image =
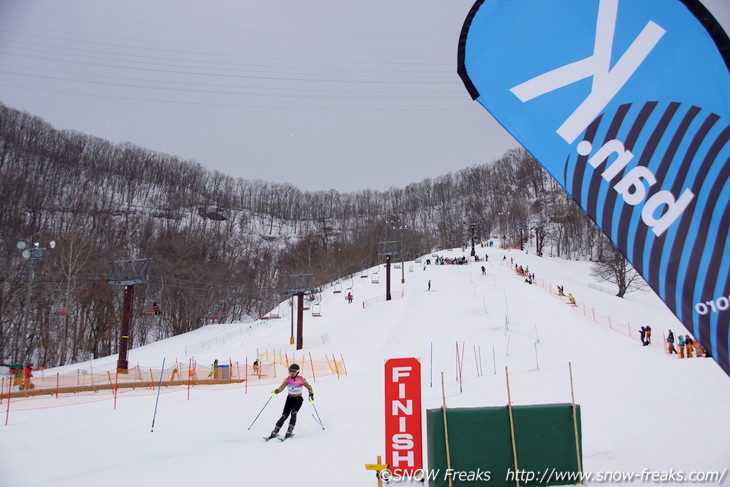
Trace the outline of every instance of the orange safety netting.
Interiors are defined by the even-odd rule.
[[[155,393],[158,387],[190,388],[204,386],[231,386],[244,387],[276,383],[284,378],[289,364],[294,362],[294,357],[285,353],[268,351],[257,353],[257,364],[252,361],[220,363],[216,365],[202,365],[191,361],[174,363],[163,370],[136,366],[120,374],[116,370],[91,372],[80,368],[72,372],[54,374],[40,368],[29,381],[23,378],[0,378],[0,403],[11,398],[29,398],[53,395],[57,397],[73,395],[76,403],[108,399],[111,393],[115,398],[118,393],[142,395]],[[297,357],[303,374],[311,381],[316,381],[317,377],[347,375],[343,359],[336,359],[334,355],[315,360],[309,354]]]

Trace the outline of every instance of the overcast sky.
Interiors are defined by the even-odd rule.
[[[494,160],[518,144],[479,104],[471,100],[455,70],[459,33],[473,0],[274,0],[123,0],[0,0],[0,103],[39,116],[59,129],[71,129],[119,143],[123,141],[190,160],[234,177],[290,183],[302,189],[347,191],[399,187],[428,178]],[[704,3],[727,29],[730,24],[730,0],[708,0]]]

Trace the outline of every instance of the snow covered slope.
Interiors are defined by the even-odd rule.
[[[16,487],[139,486],[320,485],[375,486],[374,474],[363,467],[384,453],[383,364],[390,357],[419,357],[422,365],[423,400],[425,408],[440,408],[442,371],[448,407],[502,406],[507,404],[505,366],[509,368],[513,404],[571,402],[568,363],[572,363],[576,402],[582,405],[585,472],[722,471],[730,465],[729,379],[710,358],[682,360],[665,355],[661,346],[642,347],[625,329],[651,324],[657,343],[668,328],[687,333],[652,292],[634,292],[619,300],[608,284],[591,281],[588,263],[544,258],[513,250],[477,248],[479,257],[489,254],[489,262],[438,266],[406,261],[404,285],[400,281],[401,269],[392,269],[392,301],[385,302],[385,270],[380,266],[378,284],[372,284],[373,269],[339,283],[344,292],[351,287],[355,299],[351,305],[332,287],[322,290],[321,318],[305,314],[305,351],[316,359],[328,354],[344,358],[348,375],[310,378],[324,429],[313,419],[313,406],[304,402],[294,440],[264,443],[261,437],[269,432],[283,409],[284,395],[273,397],[251,429],[247,429],[269,399],[274,382],[265,380],[241,384],[194,387],[189,398],[187,388],[166,388],[160,396],[153,433],[151,427],[156,398],[154,392],[120,394],[116,404],[108,391],[78,405],[72,398],[41,397],[11,401],[8,426],[0,426],[0,485]],[[159,368],[163,358],[169,361],[209,363],[216,359],[243,363],[265,348],[294,352],[289,342],[291,321],[287,303],[280,307],[281,319],[251,324],[215,325],[130,351],[130,364]],[[575,309],[548,290],[560,283],[579,300]],[[540,286],[527,284],[513,270],[511,260],[535,273]],[[113,370],[116,356],[72,367]],[[456,343],[464,352],[462,392],[456,376]],[[593,313],[609,317],[623,329],[613,329],[594,321]],[[458,249],[438,254],[450,258],[465,255]]]

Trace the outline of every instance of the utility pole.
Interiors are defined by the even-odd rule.
[[[291,321],[290,332],[290,344],[294,344],[295,343],[294,332],[294,298],[293,294],[290,298],[290,317]]]

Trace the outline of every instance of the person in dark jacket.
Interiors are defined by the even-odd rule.
[[[671,353],[677,354],[677,352],[674,346],[675,338],[674,334],[671,329],[669,331],[668,329],[667,344],[667,350],[670,355],[673,354]]]

